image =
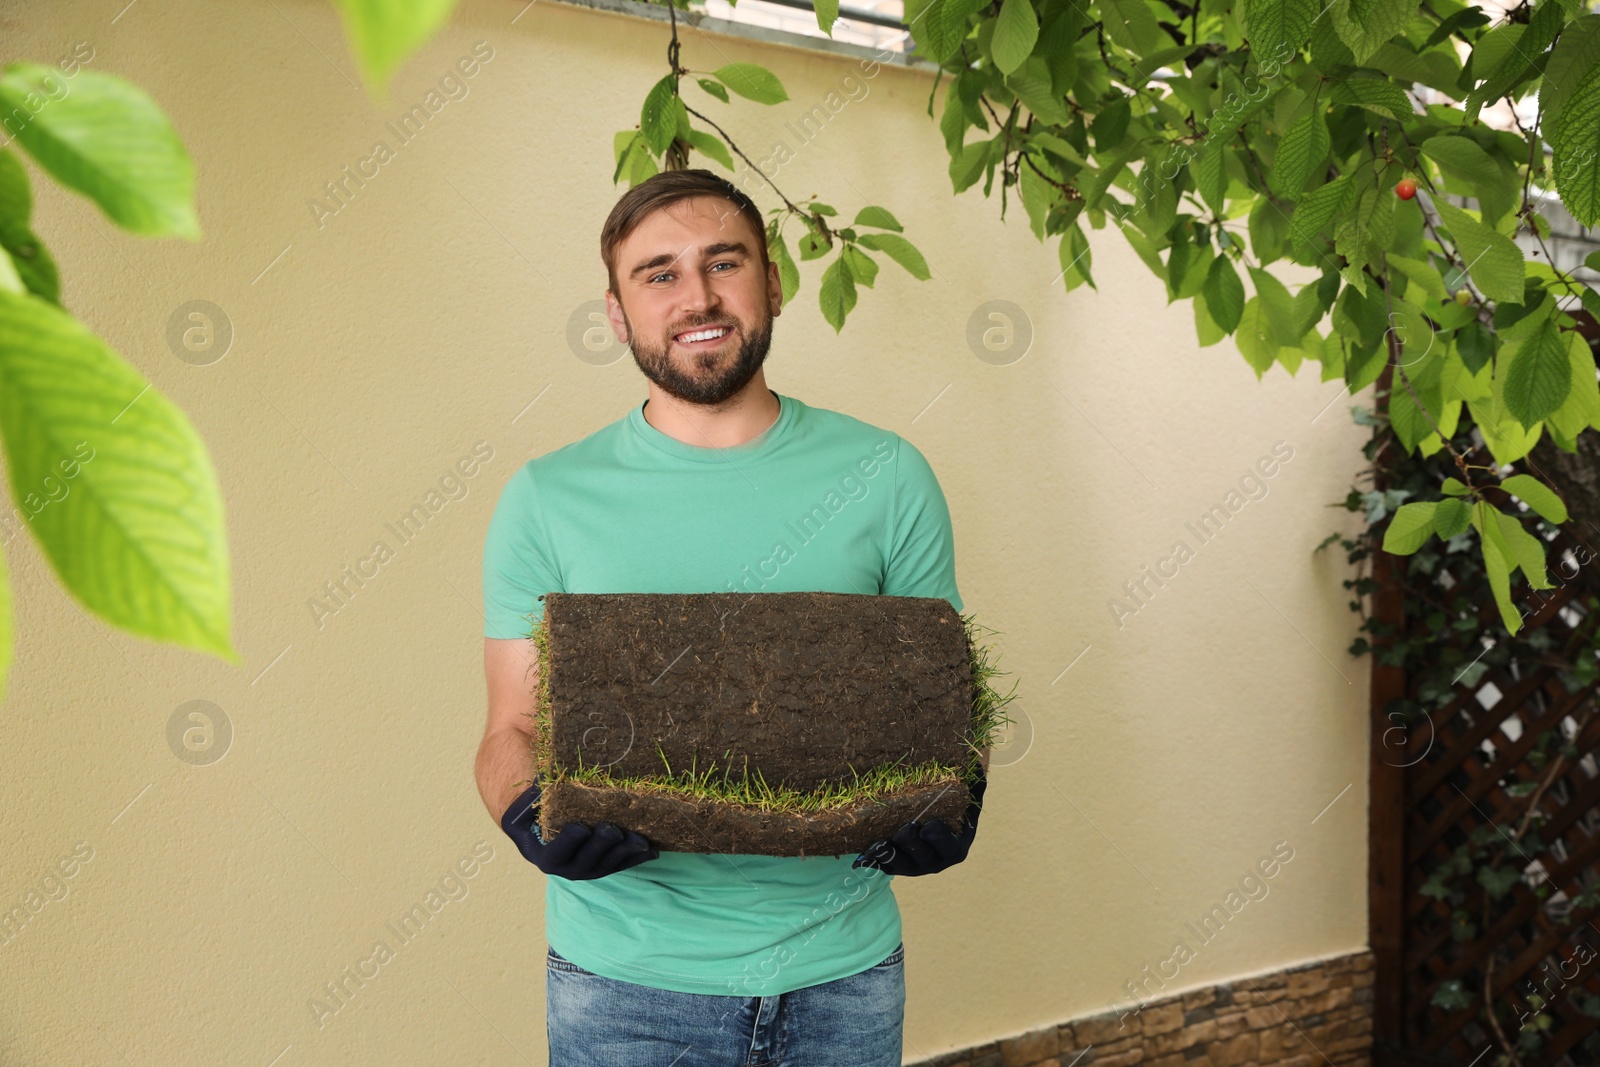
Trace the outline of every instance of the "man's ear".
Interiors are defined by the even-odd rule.
[[[781,314],[783,302],[781,276],[778,265],[774,262],[768,262],[768,286],[769,306],[771,315],[775,317]]]
[[[627,324],[622,312],[621,306],[614,292],[609,289],[605,291],[605,299],[607,306],[607,317],[619,342],[623,344],[628,344],[630,339]]]

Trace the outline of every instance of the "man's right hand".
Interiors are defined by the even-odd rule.
[[[659,852],[641,835],[633,831],[625,832],[610,822],[599,822],[593,830],[581,822],[567,822],[549,843],[541,837],[537,828],[538,804],[542,789],[537,781],[513,801],[501,818],[502,829],[514,842],[524,857],[547,875],[572,880],[588,880],[603,877],[659,857]]]

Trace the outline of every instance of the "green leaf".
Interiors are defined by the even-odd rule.
[[[745,63],[730,63],[712,72],[713,76],[734,93],[756,102],[770,105],[779,103],[789,99],[779,79],[769,70],[757,64]]]
[[[1278,359],[1280,347],[1265,320],[1259,297],[1253,296],[1246,301],[1234,334],[1235,342],[1241,353],[1260,379]]]
[[[1546,544],[1526,529],[1518,517],[1493,509],[1492,513],[1498,521],[1502,537],[1509,559],[1521,570],[1531,586],[1536,589],[1547,589],[1552,587],[1546,569]]]
[[[1531,509],[1549,522],[1560,524],[1568,521],[1568,513],[1565,505],[1553,490],[1533,476],[1525,474],[1515,474],[1502,480],[1501,487],[1529,505]]]
[[[59,95],[63,84],[55,68],[28,63],[12,63],[0,74],[0,111],[28,115],[34,111],[24,101],[44,98],[43,105],[13,135],[42,167],[64,185],[90,197],[115,224],[132,233],[199,239],[200,231],[193,198],[194,166],[183,144],[160,108],[142,90],[112,74],[80,68],[67,95]]]
[[[1467,503],[1459,498],[1452,497],[1437,502],[1433,517],[1433,532],[1443,541],[1448,541],[1453,537],[1463,532],[1470,524],[1471,510]]]
[[[1202,291],[1205,295],[1207,310],[1214,322],[1226,333],[1233,333],[1238,327],[1246,300],[1245,291],[1242,281],[1232,263],[1226,256],[1218,255],[1211,263]]]
[[[1554,179],[1564,205],[1583,226],[1592,227],[1600,222],[1600,165],[1595,164],[1600,148],[1600,64],[1583,73],[1560,114],[1552,142]]]
[[[860,210],[854,220],[853,224],[888,229],[898,232],[903,232],[903,227],[889,211],[881,207],[867,206]]]
[[[1473,505],[1473,526],[1478,531],[1485,564],[1485,572],[1504,625],[1513,635],[1521,628],[1521,616],[1510,598],[1509,583],[1511,565],[1508,546],[1504,542],[1497,511],[1495,518],[1486,520],[1486,513],[1496,511],[1484,501],[1479,501]]]
[[[792,300],[800,287],[800,274],[784,239],[774,223],[768,227],[768,245],[769,257],[779,268],[782,303],[786,307]]]
[[[705,131],[690,130],[687,137],[688,142],[697,150],[717,162],[730,171],[735,169],[731,155],[721,139]]]
[[[851,275],[854,280],[867,287],[872,287],[879,269],[878,263],[854,245],[846,245],[841,254],[848,260]]]
[[[1405,503],[1395,512],[1386,529],[1382,546],[1383,551],[1396,555],[1409,555],[1415,553],[1433,535],[1434,515],[1439,501]]]
[[[1357,65],[1364,65],[1380,46],[1403,31],[1418,9],[1420,0],[1332,0],[1329,15],[1337,35],[1352,52]]]
[[[669,74],[654,84],[646,96],[641,109],[640,132],[645,144],[654,155],[661,156],[671,144],[676,133],[677,124],[675,78]]]
[[[995,66],[1005,74],[1009,74],[1018,68],[1032,53],[1039,34],[1039,23],[1030,0],[1004,0],[996,21],[990,46]]]
[[[837,19],[839,11],[839,0],[814,0],[813,6],[819,28],[826,34],[831,37],[832,26]]]
[[[1411,119],[1415,113],[1415,109],[1405,89],[1389,80],[1363,77],[1351,77],[1345,80],[1335,81],[1331,94],[1332,102],[1336,105],[1361,107],[1381,116],[1393,119]]]
[[[208,453],[188,419],[135,369],[63,310],[37,297],[0,292],[0,432],[4,436],[13,500],[31,515],[30,527],[58,575],[81,603],[111,623],[142,636],[211,652],[235,664],[241,662],[230,642],[230,574],[221,494]],[[71,485],[67,495],[46,502],[50,485]],[[72,461],[79,463],[71,483],[62,480]]]
[[[29,227],[32,205],[31,191],[27,174],[19,159],[9,150],[0,150],[0,246],[8,255],[20,280],[27,289],[54,303],[60,304],[58,272],[53,258]],[[4,580],[0,574],[0,587]]]
[[[699,78],[697,82],[701,88],[709,94],[715,96],[724,103],[729,103],[729,94],[726,87],[716,81],[706,78]]]
[[[1507,94],[1529,74],[1537,72],[1537,63],[1546,58],[1543,54],[1563,28],[1566,16],[1560,3],[1549,2],[1536,5],[1525,29],[1492,72],[1479,69],[1476,53],[1473,58],[1472,73],[1475,78],[1488,74],[1487,80],[1472,89],[1462,106],[1468,119],[1475,121],[1482,106]]]
[[[1298,249],[1309,249],[1329,223],[1347,208],[1355,192],[1351,175],[1346,173],[1312,191],[1298,202],[1290,218],[1289,236],[1292,244]]]
[[[334,0],[342,16],[346,32],[369,90],[376,86],[382,97],[387,98],[387,82],[400,65],[438,32],[448,21],[456,0]]]
[[[1105,33],[1118,44],[1141,56],[1148,56],[1161,48],[1169,40],[1159,26],[1155,15],[1143,0],[1102,0],[1100,7]]]
[[[1201,196],[1217,217],[1221,219],[1225,215],[1227,179],[1225,160],[1226,147],[1217,138],[1208,138],[1197,158],[1191,164]]]
[[[1540,82],[1538,103],[1543,116],[1543,132],[1545,139],[1553,143],[1559,139],[1560,120],[1566,104],[1584,73],[1600,65],[1600,14],[1589,14],[1576,19],[1564,28],[1547,64]]]
[[[1052,76],[1045,58],[1036,54],[1026,58],[1019,67],[1005,78],[1005,84],[1033,114],[1045,122],[1054,125],[1065,124],[1070,117],[1064,102],[1054,94]]]
[[[1252,57],[1259,63],[1281,67],[1284,61],[1302,46],[1310,36],[1314,20],[1320,13],[1321,4],[1313,0],[1250,0],[1245,9],[1245,35],[1250,42]]]
[[[988,6],[988,0],[935,0],[916,15],[907,14],[908,23],[927,58],[941,65],[953,57],[970,32],[970,16]]]
[[[1505,371],[1503,399],[1507,410],[1525,428],[1529,429],[1561,407],[1570,391],[1572,369],[1565,343],[1553,321],[1547,319],[1523,340]]]
[[[819,301],[825,320],[839,333],[849,312],[855,305],[857,296],[850,270],[845,259],[842,255],[831,263],[822,275],[820,286]]]
[[[801,262],[823,257],[831,249],[831,244],[819,231],[809,228],[800,238],[798,244]]]
[[[862,234],[856,243],[865,248],[883,252],[898,263],[914,277],[920,280],[929,280],[931,276],[929,268],[922,254],[905,238],[896,234]]]
[[[1262,311],[1266,325],[1280,346],[1297,346],[1309,327],[1299,328],[1295,299],[1288,291],[1283,282],[1266,270],[1251,266],[1249,270],[1256,293],[1262,303]]]
[[[959,153],[950,162],[948,172],[951,179],[954,193],[958,194],[975,184],[984,172],[989,160],[992,147],[991,141],[981,140],[963,146]]]
[[[1331,140],[1324,116],[1320,108],[1314,108],[1295,122],[1283,136],[1273,168],[1268,173],[1269,181],[1279,195],[1288,199],[1298,199],[1311,175],[1322,165],[1329,151]]]
[[[1065,289],[1069,292],[1081,284],[1087,283],[1092,289],[1097,289],[1090,272],[1092,261],[1091,247],[1080,221],[1075,219],[1065,231],[1058,246],[1058,254],[1062,267],[1062,277]]]
[[[1521,304],[1524,292],[1524,255],[1512,240],[1475,219],[1466,211],[1440,198],[1434,198],[1432,203],[1449,230],[1469,270],[1473,282],[1490,300]]]

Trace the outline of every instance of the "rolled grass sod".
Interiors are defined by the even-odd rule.
[[[799,593],[546,594],[544,616],[531,631],[540,669],[533,711],[532,763],[542,785],[539,830],[547,840],[568,822],[608,822],[638,832],[663,851],[801,856],[857,853],[909,822],[941,817],[959,833],[978,768],[978,755],[1008,719],[991,680],[998,673],[976,623],[940,598]]]

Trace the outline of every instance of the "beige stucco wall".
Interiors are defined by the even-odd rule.
[[[645,21],[550,3],[470,0],[376,105],[363,92],[332,7],[319,0],[60,4],[5,13],[8,54],[50,62],[88,40],[94,68],[131,77],[171,115],[198,165],[201,244],[123,236],[79,198],[39,185],[36,226],[62,263],[65,301],[189,414],[210,446],[226,495],[241,667],[111,630],[63,598],[34,544],[17,538],[7,552],[17,591],[18,658],[0,720],[1,906],[16,905],[77,846],[93,854],[1,953],[0,1062],[19,1065],[70,1063],[408,1064],[544,1062],[542,882],[481,808],[470,771],[484,716],[478,579],[482,535],[501,486],[520,462],[602,427],[644,396],[632,359],[594,367],[568,349],[568,316],[604,289],[596,234],[613,199],[611,132],[635,124],[642,95],[663,71],[665,30]],[[687,31],[682,59],[696,70],[753,60],[779,71],[792,101],[770,109],[742,101],[713,113],[754,152],[783,139],[796,154],[776,175],[790,196],[890,206],[937,270],[921,284],[889,263],[838,337],[817,312],[815,266],[777,329],[767,371],[774,388],[903,433],[930,457],[953,510],[960,587],[969,610],[1001,631],[1033,740],[998,752],[981,833],[969,862],[939,877],[898,881],[907,942],[908,1060],[1125,1002],[1127,981],[1171,956],[1174,942],[1281,840],[1295,856],[1163,992],[1356,949],[1365,939],[1366,663],[1345,656],[1353,631],[1342,551],[1310,552],[1330,530],[1357,528],[1338,500],[1363,462],[1338,384],[1275,369],[1259,383],[1230,343],[1198,349],[1188,303],[1173,304],[1114,229],[1092,232],[1098,290],[1059,291],[1055,248],[1035,241],[1014,198],[1005,224],[977,189],[952,199],[924,73],[884,66],[866,80],[854,60]],[[320,228],[309,204],[480,40],[494,49],[469,86]],[[980,362],[964,340],[970,313],[994,298],[1022,306],[1036,330],[1031,352],[1008,367]],[[180,361],[168,343],[168,316],[197,298],[222,307],[235,331],[227,356],[204,367]],[[189,701],[212,701],[232,726],[225,757],[199,766],[174,755],[168,722]],[[1184,529],[1282,440],[1294,454],[1209,545]],[[409,545],[386,530],[480,441],[493,455]],[[401,945],[385,930],[476,848],[489,856],[414,941]],[[1117,626],[1107,603],[1183,538],[1197,551],[1147,607]],[[384,938],[398,947],[376,978],[319,1028],[307,1003]],[[381,539],[397,553],[338,613],[317,620],[308,602]],[[833,90],[856,94],[808,146],[783,128]]]

